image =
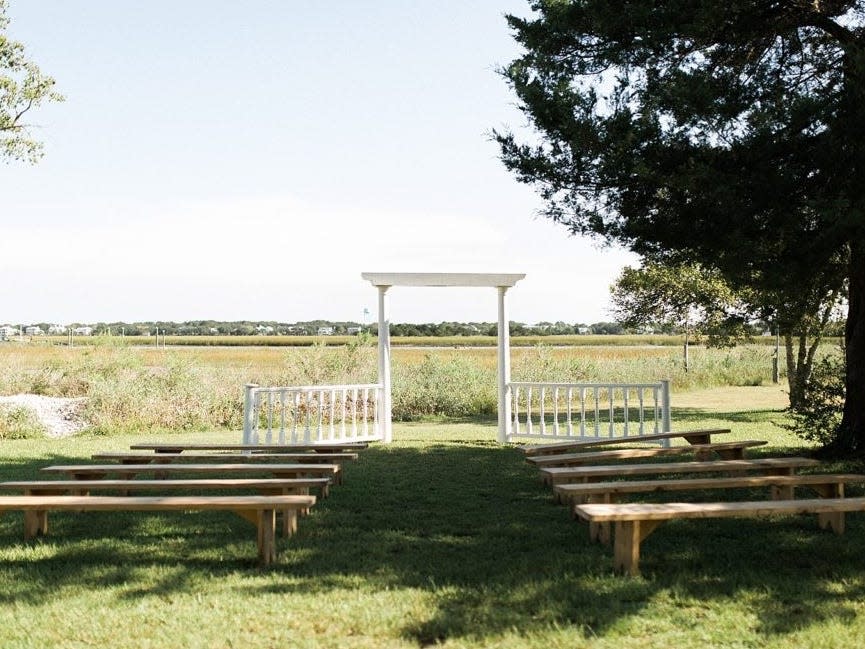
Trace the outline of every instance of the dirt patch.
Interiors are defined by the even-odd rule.
[[[83,415],[83,409],[86,397],[74,398],[51,397],[29,394],[21,394],[9,396],[0,396],[0,406],[8,405],[26,408],[33,411],[40,422],[46,429],[46,434],[50,437],[65,437],[76,433],[87,427]]]

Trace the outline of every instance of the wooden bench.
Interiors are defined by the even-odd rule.
[[[844,530],[844,516],[846,512],[865,511],[865,497],[799,500],[783,500],[706,503],[624,504],[583,504],[576,508],[577,515],[591,523],[614,523],[614,567],[630,575],[639,575],[640,545],[662,522],[675,519],[705,518],[752,517],[780,515],[817,514],[820,527],[841,534]]]
[[[140,480],[59,480],[37,481],[14,481],[0,482],[0,490],[11,490],[20,491],[25,495],[41,496],[50,495],[88,495],[93,491],[118,491],[123,495],[143,491],[168,491],[187,490],[202,491],[247,489],[256,491],[262,495],[309,495],[311,488],[327,488],[330,478],[308,478],[290,479],[268,478],[235,479]],[[292,516],[287,512],[283,519],[283,527],[286,537],[291,534]],[[300,514],[307,514],[309,509],[303,509]]]
[[[266,496],[165,496],[152,497],[43,495],[39,496],[0,496],[0,511],[23,511],[25,515],[24,535],[26,540],[48,532],[48,511],[166,511],[219,510],[232,511],[257,526],[258,557],[262,566],[268,566],[276,560],[275,532],[277,511],[290,512],[295,522],[289,527],[291,531],[295,530],[297,510],[311,507],[315,502],[315,496],[288,495]]]
[[[214,462],[222,463],[269,462],[312,464],[341,464],[358,459],[358,453],[277,453],[261,454],[198,452],[174,453],[107,452],[93,454],[91,458],[95,460],[118,461],[124,464],[135,464],[156,463],[165,464],[177,462],[195,462],[199,463]],[[337,483],[341,483],[342,471],[334,478]]]
[[[295,444],[250,444],[186,443],[180,442],[176,443],[142,443],[130,445],[130,450],[151,450],[157,453],[181,453],[187,451],[228,451],[262,453],[285,452],[285,453],[306,451],[324,453],[335,452],[358,451],[368,448],[368,443],[364,442],[301,443]]]
[[[281,464],[265,463],[257,464],[249,463],[227,464],[149,464],[125,464],[57,465],[44,467],[40,470],[47,473],[63,474],[72,480],[92,480],[103,479],[109,476],[130,480],[141,474],[157,474],[161,476],[184,474],[207,474],[211,476],[254,476],[258,474],[266,474],[276,478],[324,477],[332,480],[340,473],[340,466],[333,464]],[[328,496],[328,484],[321,487],[322,498]]]
[[[723,489],[735,489],[769,487],[771,500],[792,500],[795,496],[795,487],[807,487],[823,498],[844,498],[846,483],[865,483],[865,475],[853,474],[807,474],[805,475],[744,476],[734,477],[623,481],[557,485],[554,489],[559,500],[570,504],[572,516],[577,518],[576,507],[585,502],[610,504],[619,502],[622,496],[631,494]],[[610,543],[610,523],[590,523],[589,529],[590,539],[604,543]]]
[[[719,429],[705,429],[669,432],[613,438],[580,438],[562,442],[534,445],[526,445],[521,448],[527,456],[563,453],[571,451],[578,451],[588,448],[611,445],[662,441],[667,440],[681,438],[692,444],[709,444],[713,435],[732,433],[730,429],[717,428]]]
[[[661,457],[675,455],[693,454],[698,460],[708,460],[714,454],[725,460],[744,459],[745,449],[766,445],[767,441],[750,440],[745,441],[676,446],[660,448],[621,449],[590,452],[548,455],[528,456],[526,461],[540,467],[574,466],[612,460],[624,460]]]
[[[756,471],[764,474],[791,475],[799,468],[819,466],[820,461],[799,457],[788,458],[765,458],[746,460],[730,460],[629,464],[542,468],[540,471],[545,483],[555,486],[561,484],[580,482],[597,482],[602,478],[651,475],[721,472],[736,473],[750,471]]]

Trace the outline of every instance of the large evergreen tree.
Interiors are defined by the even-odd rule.
[[[507,18],[525,52],[504,71],[535,133],[495,132],[505,164],[524,182],[534,185],[545,200],[546,214],[575,232],[619,241],[650,260],[696,263],[719,271],[732,288],[762,291],[780,306],[848,289],[846,405],[836,445],[843,452],[865,452],[865,91],[865,1],[816,0],[534,0],[530,19]]]

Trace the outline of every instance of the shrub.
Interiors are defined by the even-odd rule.
[[[809,380],[805,387],[802,403],[795,407],[791,407],[790,411],[793,422],[788,428],[803,439],[827,446],[835,439],[841,419],[845,395],[845,361],[843,355],[833,354],[822,358],[815,363]]]
[[[22,406],[10,406],[0,405],[0,439],[25,439],[44,436],[46,430],[37,417],[33,410]]]

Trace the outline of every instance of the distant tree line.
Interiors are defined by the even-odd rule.
[[[377,335],[377,323],[365,325],[357,322],[318,320],[289,323],[274,321],[237,321],[194,320],[179,322],[166,321],[73,323],[66,325],[67,330],[90,326],[93,335],[128,336],[151,336],[156,335],[185,336],[324,335],[353,335],[363,332]],[[510,321],[510,334],[514,336],[589,335],[611,335],[633,333],[655,333],[676,334],[680,332],[667,324],[656,327],[627,328],[618,322],[600,322],[591,324],[556,322],[541,322],[532,324]],[[487,322],[441,322],[437,323],[391,323],[391,336],[496,336],[498,324]],[[26,325],[39,327],[42,332],[48,333],[54,325],[43,322]]]

